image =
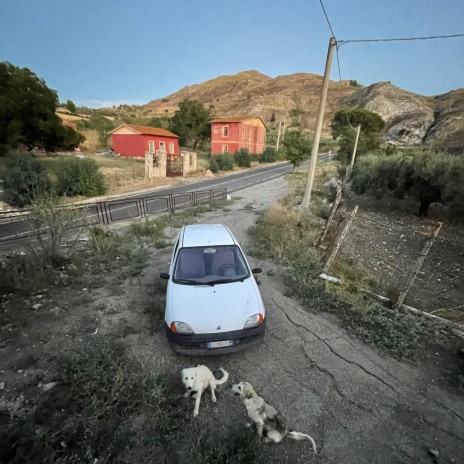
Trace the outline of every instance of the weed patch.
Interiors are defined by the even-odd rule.
[[[128,357],[122,344],[103,340],[92,340],[73,357],[61,360],[61,373],[56,387],[43,394],[31,415],[14,419],[1,438],[2,443],[10,446],[2,446],[0,457],[1,462],[97,462],[127,462],[127,458],[138,451],[136,446],[141,440],[145,442],[145,452],[156,453],[168,437],[171,411],[166,397],[168,377],[162,374],[154,375],[145,369],[136,361]]]
[[[314,239],[319,232],[311,215],[299,214],[279,204],[273,206],[259,218],[255,225],[249,230],[254,246],[254,254],[262,258],[274,259],[285,265],[285,279],[288,295],[300,297],[309,309],[335,312],[351,330],[368,343],[372,343],[398,357],[411,357],[418,346],[421,336],[427,329],[426,324],[419,323],[416,316],[389,311],[362,290],[368,288],[371,283],[369,279],[351,267],[336,261],[337,275],[344,276],[341,285],[332,285],[319,278],[323,268],[323,257],[319,251],[313,247]]]

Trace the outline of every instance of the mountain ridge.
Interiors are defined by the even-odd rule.
[[[433,96],[425,96],[404,90],[388,82],[381,82],[366,86],[359,85],[354,81],[345,80],[339,81],[330,80],[323,124],[323,135],[330,136],[330,123],[336,111],[345,108],[361,107],[377,113],[386,121],[384,136],[385,141],[400,145],[413,145],[424,144],[428,146],[458,152],[464,152],[464,89],[451,90],[445,94]],[[187,86],[163,98],[153,100],[137,108],[137,113],[144,117],[172,115],[178,108],[179,102],[186,98],[198,100],[207,107],[213,105],[217,116],[258,115],[268,123],[273,115],[277,121],[287,119],[289,111],[297,105],[308,112],[310,130],[314,129],[322,87],[323,76],[310,73],[297,73],[271,77],[254,70],[246,70],[235,74],[222,75],[197,84]]]

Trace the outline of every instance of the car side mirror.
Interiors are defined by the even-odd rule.
[[[160,278],[163,279],[168,280],[170,277],[171,276],[167,273],[160,273]]]
[[[254,268],[253,270],[252,268],[252,273],[255,274],[263,273],[262,272],[262,268]]]

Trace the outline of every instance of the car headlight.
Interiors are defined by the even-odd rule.
[[[180,321],[174,321],[170,324],[170,328],[173,333],[184,334],[193,334],[194,332],[190,325],[184,322]]]
[[[264,321],[264,317],[263,314],[259,313],[251,316],[247,319],[245,323],[243,328],[245,329],[255,327],[259,325]]]

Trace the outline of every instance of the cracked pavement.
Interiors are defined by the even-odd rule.
[[[464,403],[458,393],[442,386],[417,364],[398,361],[359,340],[345,330],[335,316],[327,313],[308,312],[297,299],[287,296],[278,264],[250,257],[247,231],[260,213],[285,194],[287,186],[284,179],[280,178],[236,193],[240,198],[228,207],[203,216],[202,222],[227,224],[241,243],[252,266],[263,267],[263,273],[259,276],[261,293],[267,310],[267,332],[263,345],[230,356],[195,357],[177,356],[169,349],[162,329],[149,336],[141,334],[133,339],[133,350],[156,368],[163,366],[176,370],[204,363],[213,370],[223,366],[230,374],[229,382],[249,381],[264,399],[281,411],[295,430],[312,435],[318,445],[318,455],[313,455],[309,441],[298,442],[288,439],[278,445],[261,445],[265,463],[296,463],[317,462],[340,463],[464,463]],[[198,424],[204,433],[226,436],[230,430],[242,426],[247,420],[245,409],[224,385],[218,388],[218,404],[212,404],[207,393],[202,399]],[[172,248],[157,251],[152,268],[143,277],[145,284],[150,285],[159,273],[166,270]],[[434,458],[427,451],[431,447],[439,451],[439,458]]]

